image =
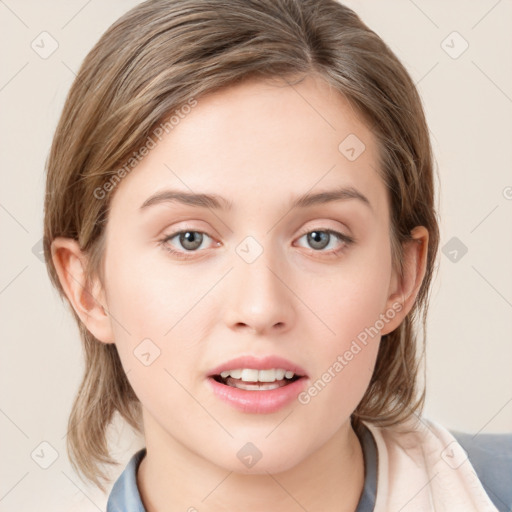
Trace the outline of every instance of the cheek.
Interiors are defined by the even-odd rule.
[[[106,267],[108,298],[116,346],[126,375],[137,396],[144,406],[163,421],[173,421],[172,410],[190,407],[190,399],[179,383],[188,388],[189,368],[193,367],[197,356],[191,334],[197,328],[196,313],[200,308],[193,308],[200,298],[198,287],[190,286],[178,277],[181,269],[175,268],[172,273],[160,263],[128,256],[129,251],[123,251],[122,255],[112,255],[111,264]]]
[[[383,328],[378,318],[384,313],[388,297],[391,274],[391,258],[386,240],[382,240],[379,244],[351,254],[335,272],[324,278],[309,293],[305,290],[308,295],[308,302],[314,307],[329,329],[325,331],[328,346],[335,346],[339,349],[368,329],[374,332],[375,325],[379,331]]]
[[[119,326],[120,323],[134,337],[154,337],[158,339],[165,339],[171,336],[172,330],[186,318],[188,313],[200,298],[198,286],[191,285],[190,280],[183,280],[183,271],[179,265],[172,268],[166,261],[164,256],[154,257],[137,257],[127,249],[118,255],[111,254],[110,264],[106,268],[108,295],[110,309],[114,318],[114,325],[123,340],[126,336],[126,331]],[[157,248],[154,254],[164,250]]]
[[[309,386],[299,398],[299,402],[305,406],[309,415],[323,419],[325,429],[328,425],[334,431],[341,421],[349,417],[362,399],[368,387],[375,365],[381,337],[378,322],[385,303],[384,294],[378,294],[373,280],[358,280],[353,276],[354,281],[344,280],[339,283],[345,285],[344,291],[328,296],[329,300],[324,300],[324,312],[325,323],[329,325],[329,330],[323,329],[324,335],[317,338],[310,360],[314,362],[314,373],[310,375]],[[331,411],[326,418],[325,411]]]
[[[194,305],[200,300],[199,287],[190,286],[177,276],[182,272],[178,266],[170,273],[169,266],[165,267],[161,263],[166,259],[161,257],[158,261],[135,257],[136,252],[125,249],[117,254],[112,251],[106,263],[106,282],[109,312],[111,316],[115,342],[124,369],[131,384],[141,401],[152,400],[159,394],[154,390],[172,390],[175,384],[168,372],[172,373],[181,383],[186,376],[185,369],[193,363],[193,348],[186,343],[191,341],[185,334],[193,332],[197,325]]]
[[[320,393],[324,396],[318,402],[332,401],[346,406],[348,411],[356,407],[367,387],[373,371],[380,343],[380,332],[387,321],[391,320],[391,315],[386,317],[386,302],[388,297],[391,272],[391,258],[384,239],[380,250],[360,252],[343,267],[346,271],[339,271],[320,282],[308,296],[308,302],[325,324],[321,328],[322,335],[317,337],[314,353],[311,353],[311,360],[316,362],[313,383],[317,382],[311,394]]]

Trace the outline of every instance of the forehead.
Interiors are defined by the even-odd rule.
[[[111,208],[130,206],[137,209],[148,196],[166,188],[223,195],[237,207],[246,207],[252,202],[261,202],[262,197],[271,202],[286,202],[309,191],[313,192],[339,186],[353,186],[366,195],[377,209],[386,207],[385,188],[378,174],[378,150],[375,137],[346,98],[320,78],[307,76],[302,82],[289,85],[281,80],[250,80],[198,98],[195,106],[179,117],[179,121],[122,181],[115,192]]]

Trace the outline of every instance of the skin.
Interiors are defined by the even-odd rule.
[[[383,336],[396,328],[412,307],[424,275],[428,232],[421,226],[411,232],[416,241],[404,245],[405,271],[402,278],[392,268],[389,232],[389,205],[385,186],[378,174],[378,152],[375,138],[348,102],[322,79],[310,77],[293,86],[261,81],[244,82],[198,99],[198,104],[117,187],[112,198],[104,263],[105,282],[95,281],[89,295],[81,285],[86,257],[72,239],[57,238],[52,245],[53,257],[65,291],[82,321],[100,342],[116,344],[129,380],[142,404],[147,452],[136,477],[147,512],[197,510],[355,511],[364,483],[364,464],[361,447],[349,420],[367,388],[375,363],[381,335],[376,336],[306,405],[296,401],[274,413],[257,414],[238,411],[214,396],[205,378],[211,369],[238,355],[279,355],[302,366],[308,374],[308,386],[322,376],[358,335],[398,303],[402,307],[379,333]],[[222,195],[234,204],[231,212],[164,202],[140,211],[139,206],[153,194],[166,188]],[[341,185],[354,187],[368,198],[371,208],[356,198],[301,209],[289,209],[292,199],[304,193],[331,189]],[[158,242],[182,229],[207,233],[189,260],[179,260]],[[135,357],[133,351],[147,337],[160,349],[160,356],[148,367]],[[365,143],[364,153],[351,162],[337,148],[350,133]],[[254,238],[264,252],[249,265],[235,250],[248,235]],[[323,249],[305,234],[329,228],[356,239],[349,245],[326,235]],[[236,454],[250,440],[263,455],[252,468],[246,468]],[[166,244],[185,254],[188,247],[177,236]]]

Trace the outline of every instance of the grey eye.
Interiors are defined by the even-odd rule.
[[[180,243],[184,249],[191,251],[198,249],[201,245],[204,237],[202,233],[194,231],[185,231],[178,234]]]
[[[314,249],[324,249],[328,244],[330,240],[331,234],[327,232],[323,231],[313,231],[309,233],[308,232],[307,237],[308,242]]]

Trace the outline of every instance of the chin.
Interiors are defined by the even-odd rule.
[[[263,475],[280,473],[291,469],[298,464],[308,455],[306,454],[300,454],[292,445],[289,450],[283,450],[282,446],[274,450],[270,447],[260,449],[259,451],[254,444],[248,442],[235,450],[235,458],[231,457],[233,452],[227,453],[223,453],[219,458],[213,457],[210,461],[217,465],[235,473],[246,475]]]

